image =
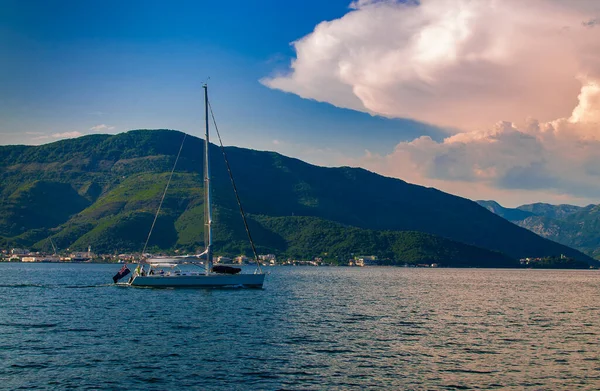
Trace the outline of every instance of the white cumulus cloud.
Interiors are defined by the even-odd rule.
[[[475,198],[485,194],[507,197],[513,191],[565,201],[600,199],[600,88],[600,2],[591,0],[423,0],[419,3],[388,0],[357,0],[351,4],[352,10],[340,19],[320,23],[313,32],[293,43],[296,54],[288,73],[261,80],[266,86],[339,106],[390,117],[405,117],[447,128],[450,135],[440,143],[425,137],[398,144],[393,153],[385,156],[368,153],[355,162],[378,172]]]
[[[353,2],[354,9],[340,19],[320,23],[312,33],[293,43],[296,53],[289,73],[261,80],[267,86],[339,106],[391,117],[404,117],[438,125],[472,130],[489,126],[499,120],[521,120],[529,116],[545,121],[567,115],[576,103],[581,84],[577,77],[582,75],[596,77],[600,61],[600,27],[585,25],[597,14],[582,6],[587,5],[600,11],[600,2],[578,1],[574,7],[573,2],[544,0],[423,0],[420,5],[389,0],[371,1]]]

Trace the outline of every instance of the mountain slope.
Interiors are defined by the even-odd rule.
[[[490,211],[510,221],[517,221],[526,219],[528,217],[536,215],[529,211],[520,209],[506,208],[494,201],[490,201],[478,200],[477,203],[485,208]]]
[[[322,256],[340,260],[349,258],[353,254],[369,254],[376,255],[381,258],[395,260],[394,264],[413,263],[437,263],[441,266],[466,267],[519,267],[519,262],[499,253],[460,243],[425,233],[404,231],[400,232],[367,230],[343,225],[313,217],[271,217],[259,216],[256,220],[264,227],[281,237],[286,247],[286,254],[294,259],[307,254],[311,257]]]
[[[553,205],[542,203],[538,203],[520,206],[516,208],[505,208],[492,201],[476,201],[481,205],[512,222],[541,236],[577,249],[600,260],[600,205],[589,205],[585,207],[570,205]]]
[[[514,258],[565,254],[579,259],[591,260],[580,252],[542,238],[497,216],[469,200],[395,179],[380,176],[359,168],[322,168],[275,153],[228,147],[227,152],[246,211],[251,215],[275,217],[308,216],[366,230],[383,231],[414,231],[427,233],[470,245],[504,253]],[[154,213],[183,136],[180,132],[164,130],[151,131],[139,130],[113,136],[102,135],[62,141],[38,147],[8,146],[0,147],[0,196],[4,199],[10,198],[23,184],[37,180],[68,184],[83,198],[91,203],[88,208],[81,204],[77,213],[41,224],[50,231],[63,246],[74,245],[81,247],[100,242],[139,247],[147,234],[148,220]],[[161,218],[163,242],[153,243],[159,248],[199,245],[203,227],[197,222],[202,210],[201,180],[203,140],[188,136],[177,167],[177,174],[167,195]],[[212,157],[214,200],[221,214],[234,216],[237,207],[219,148],[212,146]],[[0,227],[0,236],[12,237],[29,233],[27,225],[8,231],[10,220]],[[224,219],[223,231],[229,230],[229,220]],[[7,202],[0,205],[0,215],[7,209]],[[119,232],[131,234],[124,239]],[[134,229],[143,233],[133,235]]]

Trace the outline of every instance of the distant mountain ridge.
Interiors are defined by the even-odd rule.
[[[506,208],[494,201],[477,201],[480,205],[502,217],[541,236],[577,249],[600,260],[600,205],[590,205],[583,207],[568,204],[554,205],[543,203],[538,203],[523,205],[516,208]]]
[[[506,208],[494,201],[485,201],[481,200],[476,202],[492,212],[510,221],[515,221],[522,220],[535,214],[529,211],[516,208]]]
[[[116,135],[93,135],[37,146],[0,146],[0,236],[4,242],[43,247],[50,235],[60,248],[86,248],[91,245],[99,251],[140,251],[183,137],[181,132],[166,130],[138,130]],[[287,253],[298,242],[293,235],[280,231],[287,225],[269,224],[277,219],[288,219],[303,216],[337,224],[344,229],[360,229],[372,243],[382,242],[372,248],[385,253],[385,246],[392,246],[388,239],[382,241],[381,232],[420,232],[449,240],[459,249],[461,244],[503,253],[512,258],[564,254],[593,263],[592,259],[578,251],[542,238],[491,213],[472,201],[436,190],[381,176],[359,168],[321,168],[272,152],[264,152],[228,146],[227,152],[245,208],[257,230],[257,243],[262,234],[263,250]],[[202,140],[188,135],[151,242],[154,249],[191,249],[202,246]],[[243,228],[238,230],[239,216],[220,150],[211,145],[215,210],[215,235],[230,253],[246,251]],[[324,239],[316,235],[312,239],[314,248],[320,247]]]

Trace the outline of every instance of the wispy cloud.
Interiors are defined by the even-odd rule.
[[[27,132],[26,134],[34,135],[36,136],[30,139],[36,144],[61,139],[76,138],[84,135],[83,133],[76,131],[72,131],[70,132],[61,132],[53,133],[49,134],[41,132]]]
[[[598,18],[592,18],[592,19],[582,22],[582,25],[585,27],[590,27],[590,28],[600,24],[600,19]]]
[[[89,129],[91,131],[99,132],[104,131],[108,131],[116,129],[114,128],[116,127],[104,124],[101,124],[94,126]]]
[[[83,133],[76,131],[71,131],[73,132],[54,133],[50,136],[53,138],[57,139],[70,138],[74,138],[78,137],[83,136]]]

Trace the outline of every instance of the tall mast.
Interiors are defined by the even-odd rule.
[[[212,216],[210,183],[209,148],[209,125],[208,98],[207,85],[203,84],[205,100],[205,143],[204,166],[204,197],[205,211],[204,215],[205,233],[205,241],[207,261],[205,265],[206,274],[209,274],[212,267],[212,231],[211,227],[212,223]]]

